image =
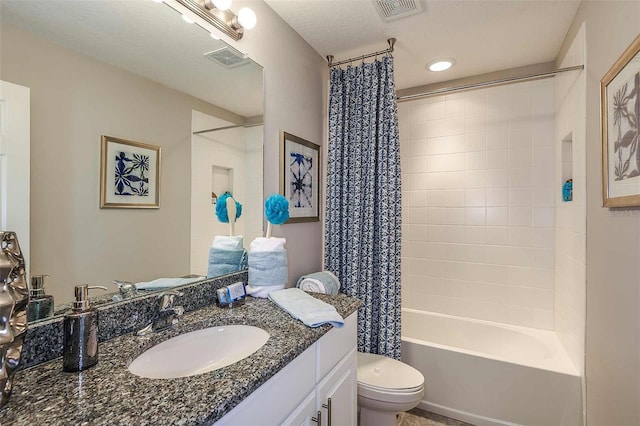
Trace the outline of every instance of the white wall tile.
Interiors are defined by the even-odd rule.
[[[509,136],[508,143],[509,149],[532,149],[532,129],[531,125],[514,125],[509,127]]]
[[[484,132],[486,131],[485,118],[485,114],[475,114],[471,115],[466,115],[464,118],[464,129],[465,133],[473,133]]]
[[[509,226],[509,207],[486,207],[486,226]]]
[[[506,124],[499,126],[495,126],[491,128],[487,128],[486,135],[486,144],[487,150],[498,150],[507,149],[509,146],[509,128]]]
[[[466,210],[466,224],[471,225],[484,226],[486,223],[486,216],[484,207],[467,207]]]
[[[532,168],[515,168],[513,169],[509,169],[509,187],[513,188],[524,187],[532,187]]]
[[[494,170],[486,170],[486,184],[487,188],[507,188],[509,185],[509,176],[508,169],[498,169]]]
[[[533,199],[532,190],[527,187],[523,187],[519,188],[510,188],[508,198],[509,196],[509,206],[514,207],[531,207]]]
[[[508,245],[508,226],[486,226],[486,245],[499,245],[504,246]],[[506,222],[508,222],[508,212],[505,211]],[[487,209],[487,217],[489,217],[489,209]],[[489,220],[486,221],[489,222]]]
[[[405,277],[403,306],[547,329],[554,328],[554,268],[556,264],[555,201],[556,195],[555,168],[553,82],[549,80],[524,83],[441,96],[405,103],[399,110],[403,132],[401,146],[403,174],[403,231],[402,266]],[[568,210],[557,223],[566,227],[561,248],[568,254],[582,247],[584,239],[574,238],[572,229],[580,229],[581,220]],[[576,277],[581,275],[578,258],[584,259],[584,254],[563,255],[559,273],[561,277]]]
[[[485,188],[486,184],[486,170],[474,170],[472,171],[465,171],[464,180],[464,187],[468,189],[474,189]]]
[[[509,227],[509,245],[514,246],[531,247],[532,243],[532,234],[533,236],[532,228],[528,227]]]
[[[509,149],[509,168],[518,168],[531,167],[532,163],[532,152],[530,148],[516,148],[512,149]]]
[[[533,220],[533,213],[532,208],[524,207],[509,207],[509,226],[516,227],[523,227],[532,226]]]
[[[488,188],[485,190],[486,194],[486,205],[489,207],[505,207],[509,205],[509,188]]]
[[[466,133],[464,136],[464,148],[465,152],[482,151],[486,149],[486,132],[481,132],[479,133]]]
[[[484,207],[486,204],[485,193],[485,189],[466,189],[464,192],[464,202],[465,206],[470,207]]]
[[[486,152],[486,169],[505,169],[509,167],[509,152],[506,148],[502,150],[494,150]]]

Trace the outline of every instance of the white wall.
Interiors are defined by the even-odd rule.
[[[586,25],[586,157],[587,183],[586,200],[587,216],[586,359],[586,420],[588,425],[640,425],[640,212],[638,208],[612,209],[602,208],[602,182],[600,116],[600,80],[639,34],[640,1],[582,1],[558,59],[563,59],[580,27]]]
[[[586,71],[573,71],[557,75],[555,79],[556,101],[556,118],[555,151],[556,155],[555,188],[561,188],[564,182],[564,175],[573,177],[573,201],[564,202],[560,191],[555,191],[556,213],[556,259],[554,299],[555,331],[580,374],[584,375],[584,351],[586,288],[586,138],[585,78]],[[585,28],[582,27],[572,43],[569,51],[559,66],[567,67],[585,64],[584,47]],[[563,141],[571,139],[571,152],[563,152]],[[571,162],[565,162],[570,157]]]
[[[524,326],[553,329],[554,209],[554,84],[552,78],[424,99],[399,104],[403,178],[403,306]]]

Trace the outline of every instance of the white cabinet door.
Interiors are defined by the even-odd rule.
[[[356,350],[354,349],[317,385],[317,409],[322,412],[322,426],[355,426],[357,423],[357,381]]]
[[[282,426],[311,426],[317,424],[316,396],[315,389],[313,392],[309,394],[293,413],[283,422]]]

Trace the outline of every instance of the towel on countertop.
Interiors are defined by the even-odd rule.
[[[286,238],[268,238],[260,237],[255,239],[251,242],[248,257],[248,284],[246,288],[248,294],[253,297],[266,298],[270,292],[278,290],[284,289],[288,279],[288,275],[287,252],[285,248]]]
[[[196,278],[161,278],[147,282],[139,282],[134,284],[137,290],[155,290],[166,289],[192,283],[204,279],[201,277]]]
[[[301,321],[306,325],[310,327],[317,327],[326,324],[330,324],[337,328],[341,328],[344,324],[344,320],[334,307],[312,296],[297,288],[290,288],[288,289],[280,290],[269,293],[269,299],[292,316],[292,317]]]
[[[297,287],[304,291],[311,292],[337,295],[340,288],[340,283],[337,277],[331,271],[321,271],[300,277],[297,283]]]
[[[215,236],[211,247],[209,253],[207,277],[211,278],[236,272],[246,268],[246,252],[243,247],[243,236]]]

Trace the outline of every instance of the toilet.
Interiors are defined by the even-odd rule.
[[[406,364],[391,358],[379,355],[357,352],[357,386],[359,418],[359,426],[396,426],[396,414],[417,407],[424,394],[424,376],[416,369]]]

